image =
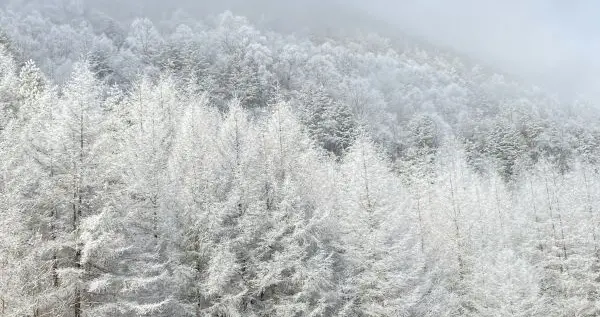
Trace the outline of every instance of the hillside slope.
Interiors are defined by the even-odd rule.
[[[355,31],[337,20],[340,31],[297,32],[275,31],[276,19],[254,23],[230,12],[198,19],[184,12],[162,19],[136,18],[129,24],[75,1],[38,2],[21,0],[39,11],[1,10],[0,97],[0,313],[9,316],[549,316],[598,316],[600,260],[598,230],[600,118],[596,106],[581,99],[566,103],[542,91],[462,61],[451,53],[418,44],[406,36],[398,43],[371,32]]]

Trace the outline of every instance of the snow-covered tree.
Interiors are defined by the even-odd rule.
[[[255,280],[263,315],[294,316],[322,316],[332,314],[337,303],[335,291],[336,279],[335,264],[336,260],[334,246],[326,239],[332,233],[332,224],[331,211],[319,206],[320,188],[324,187],[318,183],[326,176],[321,161],[326,158],[320,156],[304,128],[295,117],[287,104],[280,102],[274,105],[270,118],[261,134],[261,147],[259,156],[263,162],[262,171],[263,195],[266,225],[257,246],[260,256]]]
[[[346,301],[341,311],[343,316],[370,316],[402,314],[405,307],[403,301],[412,290],[406,289],[418,268],[418,258],[415,254],[418,247],[414,240],[414,233],[407,214],[407,196],[402,187],[399,179],[393,175],[389,165],[378,151],[375,145],[368,138],[362,137],[352,146],[341,167],[343,199],[340,203],[339,217],[342,228],[342,240],[346,249],[344,255],[348,268],[345,279],[345,285],[342,291]]]

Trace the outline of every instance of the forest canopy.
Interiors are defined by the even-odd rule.
[[[407,38],[386,38],[369,28],[337,32],[326,28],[297,33],[227,11],[198,19],[179,9],[167,17],[117,17],[117,13],[88,8],[80,1],[15,1],[0,11],[0,316],[595,316],[600,314],[600,252],[598,203],[600,199],[600,118],[596,105],[585,99],[564,101],[543,90],[475,64],[462,57]]]

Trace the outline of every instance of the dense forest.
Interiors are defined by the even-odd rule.
[[[0,316],[452,316],[600,316],[600,111],[593,102],[583,99],[566,101],[540,89],[465,61],[457,55],[406,41],[390,40],[371,32],[284,32],[229,12],[198,18],[177,10],[168,18],[116,19],[106,12],[85,7],[80,1],[18,1],[0,10]]]

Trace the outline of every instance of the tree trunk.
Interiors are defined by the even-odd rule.
[[[74,317],[81,317],[81,310],[82,302],[80,286],[76,285],[75,291],[74,310]],[[78,246],[75,255],[75,261],[76,259],[75,267],[78,269],[82,268],[81,267],[80,258],[81,260],[81,252]]]

